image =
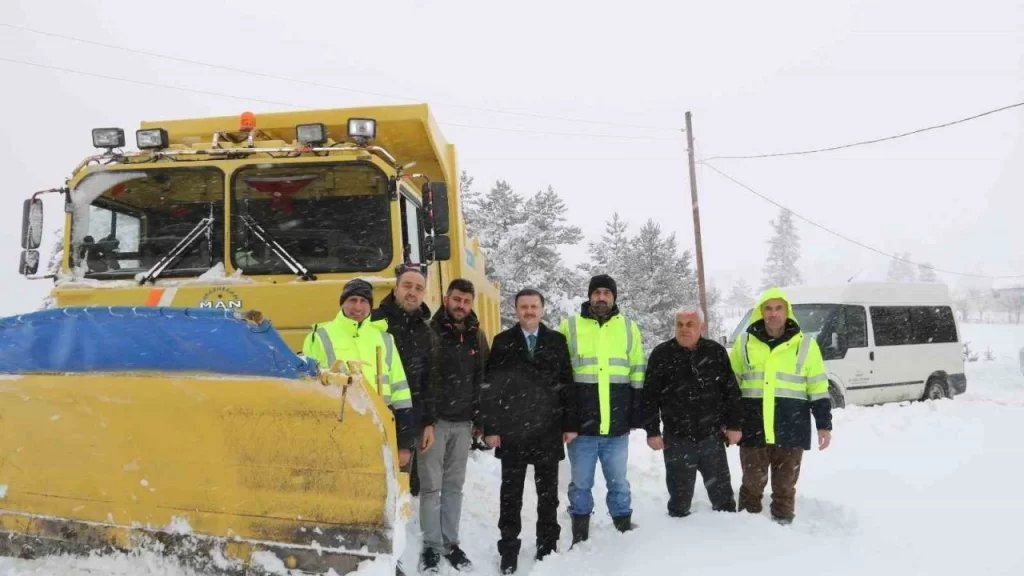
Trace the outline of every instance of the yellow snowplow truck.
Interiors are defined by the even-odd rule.
[[[377,303],[393,288],[395,266],[417,262],[427,271],[427,304],[436,311],[448,282],[462,276],[477,286],[476,311],[489,336],[499,329],[498,288],[484,277],[484,257],[462,223],[455,150],[443,138],[425,104],[260,114],[143,123],[136,133],[137,151],[126,152],[123,129],[96,128],[91,135],[99,153],[83,161],[60,188],[38,192],[25,201],[20,270],[27,277],[55,280],[46,309],[0,320],[0,554],[22,557],[147,549],[177,557],[189,566],[221,573],[261,573],[287,568],[299,573],[353,572],[366,559],[396,560],[404,543],[403,521],[409,517],[408,475],[399,471],[394,417],[376,391],[377,383],[358,377],[358,366],[320,366],[300,355],[302,342],[312,325],[336,317],[343,283],[358,276],[373,283]],[[44,200],[61,200],[65,215],[59,267],[39,272]]]

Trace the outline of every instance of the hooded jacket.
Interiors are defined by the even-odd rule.
[[[809,451],[811,445],[811,412],[818,430],[831,430],[831,402],[829,394],[827,373],[818,344],[801,331],[789,300],[780,288],[766,290],[753,308],[749,325],[733,345],[730,355],[730,361],[739,381],[744,409],[741,446],[751,447],[776,446],[782,448],[802,448]],[[768,335],[762,311],[764,303],[773,299],[781,299],[786,303],[787,318],[782,336],[774,338]]]

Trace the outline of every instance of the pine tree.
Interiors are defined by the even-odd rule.
[[[578,244],[583,238],[582,230],[576,226],[569,225],[566,218],[567,207],[551,186],[526,200],[505,181],[499,179],[486,195],[471,192],[472,178],[464,172],[460,180],[460,190],[470,190],[468,197],[463,197],[463,208],[468,230],[479,238],[481,249],[487,258],[486,276],[500,284],[501,294],[500,308],[503,328],[515,324],[514,296],[520,289],[528,287],[539,290],[545,296],[546,304],[545,322],[552,325],[574,311],[581,284],[579,274],[565,265],[561,257],[561,247]]]
[[[733,286],[725,302],[729,307],[741,309],[746,309],[753,305],[755,297],[752,293],[752,289],[745,279],[740,278]]]
[[[792,213],[787,210],[782,209],[777,220],[772,220],[773,236],[768,242],[769,248],[767,259],[762,270],[762,290],[773,287],[778,287],[803,283],[802,276],[797,266],[797,262],[800,256],[800,241],[798,233],[792,218]]]
[[[918,282],[936,283],[940,282],[934,268],[928,263],[923,263],[918,266]]]
[[[911,254],[907,252],[895,255],[899,258],[891,259],[888,271],[887,278],[889,282],[914,282],[916,279],[915,267],[911,260]]]

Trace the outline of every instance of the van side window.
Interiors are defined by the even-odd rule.
[[[911,344],[913,335],[911,328],[910,307],[878,307],[872,306],[870,310],[873,327],[873,332],[876,346],[894,346]]]
[[[843,326],[846,348],[860,348],[867,347],[867,328],[866,313],[863,306],[851,305],[843,305]]]
[[[911,307],[911,319],[914,343],[953,343],[957,341],[955,323],[951,307],[935,306],[937,307]]]
[[[957,341],[957,336],[954,317],[950,306],[902,306],[900,307],[871,307],[871,315],[876,346],[890,346],[920,344],[953,343]]]

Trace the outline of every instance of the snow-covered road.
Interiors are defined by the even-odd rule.
[[[807,452],[798,488],[797,521],[790,527],[777,526],[764,515],[713,513],[699,479],[693,515],[683,520],[667,517],[662,456],[647,449],[643,433],[634,433],[631,445],[629,479],[633,488],[634,521],[640,529],[625,535],[615,532],[605,512],[600,474],[595,495],[598,504],[589,541],[567,552],[571,534],[562,491],[562,551],[541,563],[532,562],[535,496],[528,487],[524,505],[524,541],[519,573],[536,575],[701,574],[749,570],[760,574],[794,576],[805,574],[851,575],[918,574],[1024,574],[1024,550],[1020,544],[1019,518],[1024,514],[1024,498],[1015,487],[1024,475],[1024,445],[1019,436],[1019,423],[1024,421],[1024,383],[1017,352],[1024,343],[1024,326],[967,326],[963,327],[973,349],[982,352],[989,347],[996,359],[968,363],[968,393],[953,400],[867,408],[853,407],[836,412],[833,444],[826,452]],[[499,464],[490,453],[474,453],[468,475],[462,524],[465,550],[477,565],[476,574],[497,574]],[[0,573],[16,576],[43,574],[127,574],[181,576],[193,573],[148,555],[135,558],[50,559],[30,562],[0,559]],[[410,525],[404,562],[409,569],[415,567],[420,538],[415,521]],[[729,449],[734,487],[739,485],[738,449]],[[387,573],[383,566],[365,566],[365,573]],[[563,465],[562,485],[568,483]]]

